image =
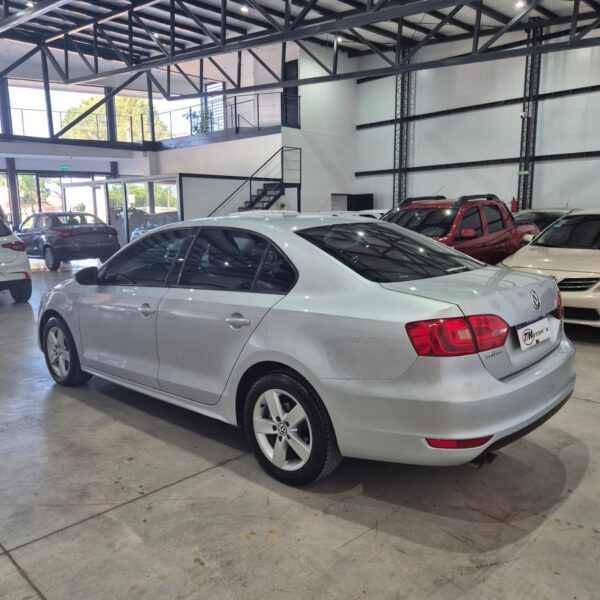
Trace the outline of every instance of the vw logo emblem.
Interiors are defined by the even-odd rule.
[[[538,295],[534,290],[530,291],[532,303],[533,305],[536,310],[540,309],[541,303]]]

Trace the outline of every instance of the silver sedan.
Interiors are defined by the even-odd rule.
[[[304,484],[330,473],[344,456],[427,465],[454,465],[471,461],[531,431],[557,411],[571,395],[574,386],[573,347],[563,332],[562,307],[555,282],[549,278],[485,265],[426,238],[388,223],[358,218],[265,214],[190,221],[164,226],[125,247],[100,268],[89,267],[47,293],[41,302],[38,339],[52,377],[62,385],[81,385],[94,375],[211,417],[243,427],[258,461],[272,476],[291,484]]]

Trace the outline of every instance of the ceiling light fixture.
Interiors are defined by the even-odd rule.
[[[342,43],[344,40],[345,39],[341,36],[336,36],[336,40],[338,43]]]
[[[33,8],[35,6],[35,2],[33,0],[29,0],[26,2],[26,6],[29,8]]]
[[[517,9],[523,8],[525,6],[525,2],[522,0],[517,0],[516,5],[515,5]]]
[[[249,7],[245,4],[243,4],[242,6],[241,4],[240,11],[243,13],[248,13],[249,11]]]

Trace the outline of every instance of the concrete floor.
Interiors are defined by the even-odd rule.
[[[292,489],[275,482],[260,471],[239,430],[93,378],[84,388],[68,389],[53,385],[35,341],[36,310],[41,292],[68,276],[68,270],[52,274],[36,264],[32,303],[14,306],[6,293],[0,297],[0,598],[13,600],[43,598],[60,600],[142,598],[146,600],[272,598],[347,600],[358,598],[580,599],[600,597],[600,331],[568,327],[568,334],[576,342],[578,379],[575,396],[559,414],[534,433],[504,450],[493,464],[478,471],[468,468],[425,468],[346,459],[334,475],[306,489]]]

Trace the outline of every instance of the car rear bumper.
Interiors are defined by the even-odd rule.
[[[578,292],[561,292],[564,308],[565,306],[565,322],[569,323],[585,325],[595,327],[600,327],[600,290],[588,291]]]
[[[561,343],[544,358],[522,371],[503,380],[494,379],[482,366],[478,357],[459,357],[455,359],[438,359],[447,363],[436,364],[423,362],[439,360],[428,358],[418,359],[401,380],[391,381],[322,380],[322,396],[331,416],[340,449],[344,456],[427,465],[456,465],[471,461],[493,446],[538,422],[567,400],[574,390],[575,376],[573,370],[574,348],[564,335]],[[471,449],[441,449],[429,447],[426,438],[458,440],[491,436],[486,445]]]
[[[100,244],[102,245],[78,246],[74,246],[66,245],[53,247],[55,255],[65,260],[72,260],[92,258],[102,258],[110,256],[118,251],[121,247],[117,244]]]

